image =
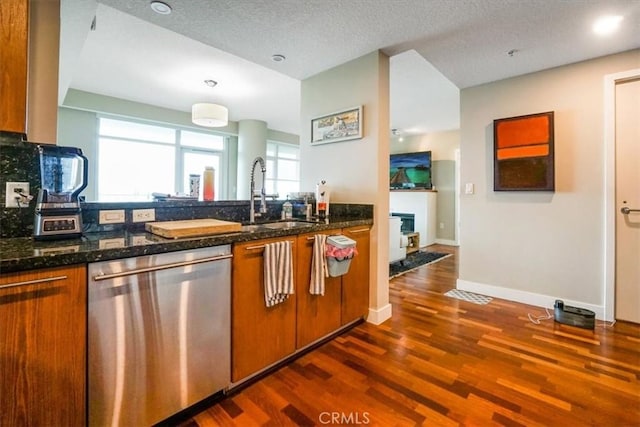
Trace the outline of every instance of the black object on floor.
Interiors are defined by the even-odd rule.
[[[404,261],[399,261],[389,264],[389,277],[392,278],[407,272],[445,257],[450,256],[450,254],[434,252],[429,252],[417,251],[408,255]]]

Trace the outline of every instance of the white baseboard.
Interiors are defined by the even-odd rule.
[[[459,246],[459,245],[455,240],[441,239],[436,239],[435,243],[449,246]]]
[[[379,309],[369,308],[368,317],[367,315],[366,321],[375,325],[379,325],[390,318],[391,318],[392,314],[392,308],[391,304],[387,304]]]
[[[456,288],[462,290],[479,294],[541,307],[553,309],[554,305],[556,299],[562,299],[565,305],[583,308],[593,311],[597,319],[601,320],[605,320],[605,311],[604,306],[595,305],[579,301],[563,299],[564,298],[534,293],[507,288],[484,284],[457,279]]]

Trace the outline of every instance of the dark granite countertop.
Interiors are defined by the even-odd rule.
[[[310,222],[298,227],[287,229],[261,229],[249,232],[248,231],[220,234],[203,237],[172,239],[163,238],[144,231],[133,232],[124,230],[108,232],[87,233],[81,238],[52,241],[35,241],[30,237],[6,238],[0,240],[0,273],[5,273],[55,267],[147,255],[221,245],[260,239],[315,232],[332,229],[373,224],[373,219],[334,218],[328,223]]]

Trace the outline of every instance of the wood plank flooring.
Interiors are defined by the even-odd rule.
[[[621,322],[610,327],[599,321],[594,331],[556,324],[551,320],[542,320],[538,325],[529,321],[528,314],[539,316],[546,314],[541,308],[495,299],[485,306],[446,297],[443,293],[455,287],[457,272],[457,248],[436,245],[428,249],[454,254],[447,258],[393,279],[390,284],[390,299],[393,305],[393,318],[378,326],[364,323],[182,423],[183,427],[235,426],[358,425],[393,426],[426,425],[430,426],[485,425],[527,426],[640,426],[640,326]]]

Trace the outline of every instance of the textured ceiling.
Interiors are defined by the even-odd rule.
[[[155,104],[186,111],[195,96],[208,94],[197,87],[205,70],[221,83],[212,93],[229,106],[232,120],[251,118],[266,120],[273,129],[299,133],[299,99],[291,100],[287,96],[299,96],[299,80],[379,49],[391,56],[391,125],[395,127],[426,132],[456,128],[458,118],[444,117],[443,112],[453,110],[457,116],[458,89],[640,47],[640,0],[270,0],[165,0],[174,9],[170,15],[159,15],[151,11],[148,1],[130,0],[100,0],[96,32],[86,33],[86,24],[80,27],[77,15],[96,0],[63,0],[63,27],[69,22],[76,24],[76,31],[69,31],[62,39],[62,63],[75,64],[60,75],[68,86]],[[589,30],[593,20],[603,12],[624,15],[622,30],[613,37],[599,39]],[[83,31],[80,37],[88,37],[81,50],[73,46],[73,38]],[[270,59],[273,54],[286,55],[286,61],[277,64]],[[506,53],[516,49],[512,57]]]

